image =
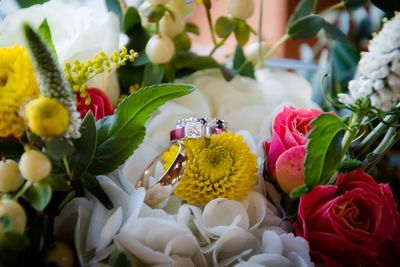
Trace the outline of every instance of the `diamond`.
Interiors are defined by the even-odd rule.
[[[185,127],[185,137],[188,138],[199,138],[203,136],[204,136],[205,127],[204,126],[202,123],[190,121],[187,121]]]

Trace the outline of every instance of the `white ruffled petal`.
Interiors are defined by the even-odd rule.
[[[272,231],[265,231],[262,238],[262,249],[264,253],[272,253],[281,255],[283,250],[283,245],[282,243],[279,235]]]

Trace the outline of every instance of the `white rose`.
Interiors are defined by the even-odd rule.
[[[102,16],[97,15],[95,16],[89,8],[65,4],[58,1],[52,1],[41,5],[35,5],[29,8],[21,9],[16,12],[8,14],[0,26],[0,46],[2,47],[17,44],[25,45],[25,41],[22,30],[22,23],[27,22],[34,27],[38,27],[43,20],[47,19],[52,34],[52,38],[61,64],[76,59],[83,61],[90,59],[98,52],[103,51],[107,54],[119,49],[120,41],[122,42],[126,37],[120,33],[119,21],[116,15],[112,13],[107,13]],[[89,86],[98,87],[107,93],[113,103],[117,103],[119,96],[119,87],[116,72],[114,71],[110,73],[106,72],[97,76],[89,82]]]

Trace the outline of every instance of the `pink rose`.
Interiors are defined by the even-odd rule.
[[[297,217],[298,222],[295,226],[297,235],[301,236],[308,240],[313,260],[318,264],[325,266],[400,266],[400,214],[397,210],[390,187],[386,184],[379,184],[370,176],[358,170],[348,174],[343,174],[338,177],[336,185],[328,186],[318,186],[305,195],[301,196]]]
[[[85,98],[80,97],[79,93],[77,96],[77,110],[80,112],[82,119],[90,109],[93,113],[96,121],[106,116],[114,114],[114,110],[112,105],[108,97],[102,90],[95,88],[88,88],[87,91],[90,97],[91,101],[89,105],[85,105]]]
[[[293,189],[304,183],[304,161],[306,153],[306,145],[308,141],[307,135],[311,129],[310,123],[323,112],[315,109],[297,109],[293,107],[286,107],[275,118],[273,126],[273,132],[272,141],[263,143],[267,159],[267,169],[269,176],[277,180],[282,190],[288,193]]]

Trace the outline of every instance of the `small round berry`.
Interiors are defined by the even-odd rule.
[[[10,192],[15,191],[23,184],[24,180],[19,174],[18,168],[18,164],[14,161],[9,159],[5,161],[0,161],[0,193],[6,193]]]
[[[49,246],[46,251],[44,261],[45,261],[45,265],[53,264],[58,267],[72,267],[74,264],[75,260],[75,256],[72,250],[67,244],[60,242],[55,242]]]
[[[184,31],[185,23],[180,17],[175,15],[175,20],[169,13],[165,13],[165,14],[160,21],[160,33],[168,36],[171,38],[173,38]]]
[[[12,229],[11,231],[13,232],[22,234],[24,232],[26,225],[26,214],[22,206],[17,202],[13,200],[7,199],[1,199],[0,202],[0,218],[6,218],[10,221]]]
[[[228,13],[234,17],[240,19],[244,20],[252,16],[254,11],[254,4],[253,0],[229,0],[228,5]]]
[[[155,64],[161,64],[169,62],[171,60],[175,53],[175,47],[172,41],[169,37],[165,35],[158,34],[151,37],[148,42],[145,49],[147,55],[150,61]]]
[[[31,150],[23,153],[20,159],[19,165],[19,169],[23,177],[28,180],[35,182],[37,182],[43,179],[49,175],[51,171],[51,163],[47,156],[40,152],[35,150]]]
[[[163,5],[167,4],[169,1],[170,0],[146,0],[149,2],[154,5],[159,5],[157,4]]]

